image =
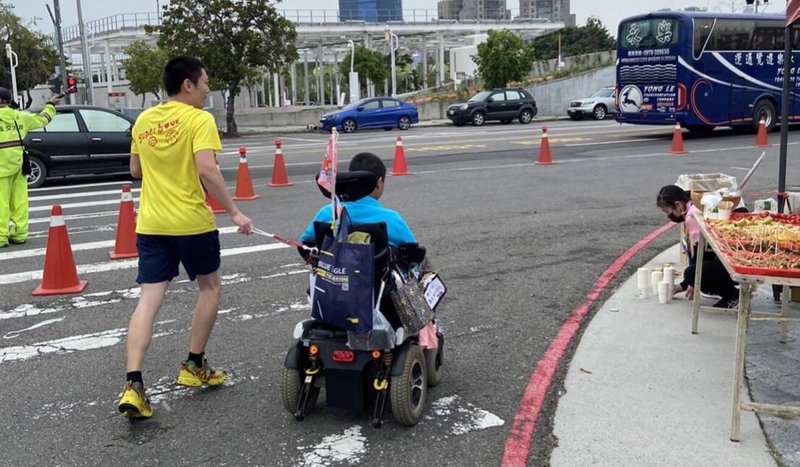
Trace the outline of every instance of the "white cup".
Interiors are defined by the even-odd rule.
[[[648,289],[650,286],[649,282],[650,278],[650,268],[639,268],[637,272],[637,283],[639,291],[639,298],[647,298],[648,293]]]
[[[666,281],[662,281],[658,283],[658,299],[660,304],[665,304],[669,302],[670,296],[672,291],[670,283]]]
[[[668,282],[672,287],[674,284],[674,270],[675,269],[670,266],[665,266],[663,269],[663,273],[662,280]]]
[[[653,270],[651,273],[651,279],[652,293],[656,296],[658,293],[658,283],[663,280],[663,274],[661,270]]]
[[[718,209],[718,219],[721,220],[729,220],[731,215],[731,210]]]

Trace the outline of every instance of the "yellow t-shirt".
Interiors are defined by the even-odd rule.
[[[207,112],[179,102],[171,101],[144,111],[138,118],[132,130],[132,140],[131,153],[139,156],[143,177],[136,231],[140,234],[180,236],[200,234],[216,230],[214,215],[205,203],[205,196],[196,167],[194,154],[202,150],[222,151],[221,144],[213,116]]]

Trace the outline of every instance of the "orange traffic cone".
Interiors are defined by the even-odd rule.
[[[766,126],[764,118],[762,118],[759,123],[758,131],[757,134],[756,147],[770,147],[767,134]]]
[[[136,246],[137,236],[135,232],[136,221],[135,218],[133,197],[131,193],[130,185],[126,184],[122,186],[122,192],[114,250],[108,253],[111,259],[125,259],[138,257],[138,252]]]
[[[221,207],[217,201],[206,191],[206,203],[210,210],[215,214],[226,213],[225,209]],[[215,160],[216,166],[219,172],[220,170],[219,164],[217,160]]]
[[[672,144],[671,149],[671,154],[676,155],[687,154],[684,147],[680,123],[676,122]]]
[[[274,157],[272,181],[267,185],[271,187],[287,187],[292,185],[288,180],[287,172],[286,171],[280,139],[276,139],[275,142],[276,148]]]
[[[405,156],[401,137],[397,136],[395,155],[392,172],[391,170],[390,175],[395,176],[401,176],[410,175],[407,169]]]
[[[547,132],[547,127],[543,125],[542,129],[543,135],[542,133],[541,141],[539,159],[536,163],[538,165],[549,165],[553,164],[549,143]]]
[[[253,187],[246,158],[246,149],[240,146],[239,150],[240,158],[235,195],[232,200],[241,201],[254,200],[260,197],[254,193]]]
[[[53,205],[51,215],[51,220],[47,243],[46,253],[43,271],[42,282],[33,292],[32,296],[38,296],[81,293],[89,282],[79,280],[61,207],[60,205]]]

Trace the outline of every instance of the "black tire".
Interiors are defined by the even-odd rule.
[[[583,118],[582,114],[571,114],[573,115],[569,115],[570,119],[574,121],[579,121],[583,119]]]
[[[295,415],[300,397],[300,392],[302,384],[303,376],[298,369],[284,368],[281,385],[282,400],[285,408],[290,414]],[[318,399],[320,388],[312,388],[306,410],[306,414],[310,414],[315,408]]]
[[[596,120],[601,120],[605,119],[608,114],[605,105],[600,104],[596,106],[595,106],[593,110],[593,118]]]
[[[519,118],[520,124],[527,124],[531,122],[533,118],[533,112],[529,109],[523,109],[520,113]]]
[[[473,125],[478,126],[482,126],[485,122],[486,118],[484,112],[480,111],[476,111],[472,116],[471,120]]]
[[[775,105],[771,101],[764,99],[758,101],[754,107],[753,122],[753,128],[757,131],[759,126],[759,122],[763,116],[767,132],[771,132],[776,124],[777,116]]]
[[[424,350],[427,374],[428,379],[427,384],[430,387],[438,386],[443,378],[444,371],[443,368],[443,362],[444,354],[441,341],[440,340],[440,345],[435,349]]]
[[[394,416],[398,423],[408,426],[416,425],[422,418],[427,396],[427,374],[423,352],[416,343],[411,343],[403,367],[403,371],[401,375],[392,378],[390,388],[391,407]]]
[[[342,124],[342,129],[344,133],[352,133],[357,130],[357,125],[354,119],[351,118],[345,119]]]
[[[407,116],[403,116],[399,118],[398,123],[398,127],[399,129],[404,131],[410,129],[410,128],[412,124],[411,119]]]
[[[37,188],[41,186],[45,183],[48,173],[47,167],[39,156],[30,155],[29,160],[30,160],[31,174],[28,178],[27,184],[28,188]]]

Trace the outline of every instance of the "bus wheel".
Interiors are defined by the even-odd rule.
[[[776,121],[776,110],[774,104],[768,100],[763,99],[757,102],[754,108],[753,127],[757,131],[762,118],[764,119],[767,132],[771,132],[775,125]]]

